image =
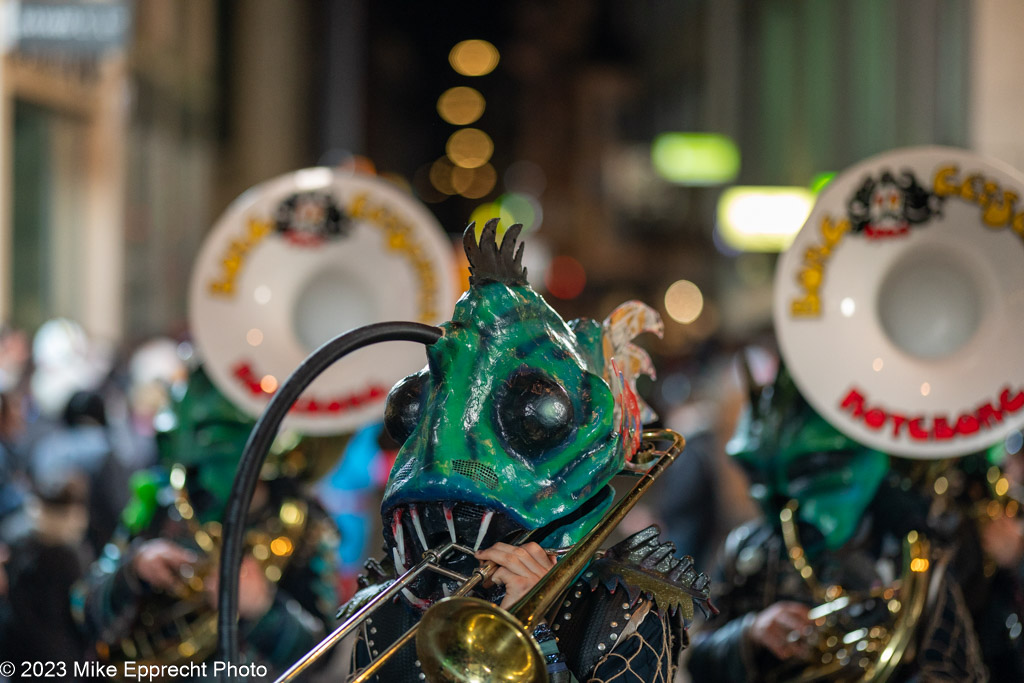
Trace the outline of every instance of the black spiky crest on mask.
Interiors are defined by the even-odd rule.
[[[526,268],[522,266],[523,244],[519,244],[516,250],[516,243],[523,226],[517,223],[508,228],[499,247],[496,238],[498,219],[491,219],[485,223],[478,243],[475,237],[475,223],[470,223],[465,232],[463,241],[465,250],[470,266],[470,275],[469,282],[471,286],[493,281],[512,286],[520,286],[527,285]]]

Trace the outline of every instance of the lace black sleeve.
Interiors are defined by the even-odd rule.
[[[678,650],[672,647],[670,616],[651,608],[634,632],[620,638],[613,649],[599,661],[587,679],[588,683],[672,683]]]

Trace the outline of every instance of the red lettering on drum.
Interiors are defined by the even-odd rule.
[[[1015,397],[1011,399],[1009,398],[1010,390],[1008,387],[1003,389],[1000,395],[1000,405],[1004,412],[1015,412],[1024,406],[1024,391],[1019,391]]]
[[[924,418],[918,417],[909,420],[909,434],[912,439],[917,440],[928,440],[928,432],[920,426]]]
[[[899,436],[899,432],[902,426],[907,423],[907,418],[904,416],[896,414],[891,414],[890,417],[893,423],[892,435],[895,438]]]
[[[964,414],[959,417],[955,429],[958,434],[968,435],[977,432],[980,428],[980,420],[976,415]]]
[[[233,376],[254,395],[257,395],[265,393],[260,385],[260,378],[257,377],[250,364],[242,362],[236,365],[232,371]]]
[[[379,401],[387,395],[389,389],[377,384],[371,384],[361,390],[346,395],[321,398],[302,395],[291,408],[289,412],[303,414],[336,414],[346,412]],[[242,361],[235,365],[232,372],[234,378],[254,396],[260,396],[268,400],[275,393],[264,391],[260,374],[255,371],[250,363]]]
[[[855,389],[851,389],[846,397],[841,404],[841,408],[844,409],[852,408],[855,417],[859,417],[865,413],[863,407],[865,399]]]
[[[974,412],[979,422],[986,427],[991,427],[993,424],[1001,422],[1003,418],[1002,411],[995,407],[990,403],[985,403]]]
[[[852,387],[840,402],[840,409],[871,430],[877,431],[891,424],[891,436],[898,439],[905,426],[907,436],[914,441],[946,441],[975,434],[984,429],[990,429],[1000,424],[1006,415],[1016,413],[1024,409],[1024,390],[1015,390],[1010,387],[1004,387],[999,394],[999,407],[994,406],[992,402],[983,403],[973,411],[966,411],[954,417],[947,414],[918,415],[909,417],[881,406],[870,404],[863,392]]]
[[[865,413],[864,418],[866,424],[871,428],[877,430],[883,426],[887,417],[886,413],[876,408],[872,408]]]
[[[935,416],[933,423],[933,431],[934,435],[937,440],[947,440],[953,438],[956,434],[950,426],[946,417],[942,416]]]

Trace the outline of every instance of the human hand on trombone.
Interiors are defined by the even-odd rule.
[[[485,586],[497,584],[505,587],[506,591],[505,596],[499,606],[504,609],[508,609],[525,596],[556,563],[556,555],[547,553],[537,542],[530,542],[517,546],[499,542],[488,548],[475,553],[475,557],[483,562],[491,561],[499,566]]]
[[[806,658],[809,654],[809,647],[805,637],[805,632],[811,625],[808,617],[809,607],[801,603],[789,601],[779,601],[757,613],[747,635],[754,644],[766,649],[779,659],[784,661],[793,658]]]
[[[158,538],[147,541],[140,545],[131,560],[131,568],[136,576],[152,588],[159,591],[176,592],[185,588],[182,569],[197,562],[198,557],[196,553],[168,540]]]

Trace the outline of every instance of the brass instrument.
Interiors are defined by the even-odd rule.
[[[182,585],[177,591],[154,595],[143,603],[128,634],[112,642],[99,641],[96,647],[99,660],[108,663],[131,661],[148,665],[171,665],[204,660],[213,654],[216,648],[216,611],[209,603],[206,582],[218,566],[221,544],[221,524],[215,521],[199,524],[184,487],[184,471],[174,477],[172,471],[172,486],[175,496],[173,511],[188,528],[192,548],[200,553],[199,562],[181,567]],[[275,515],[258,528],[246,531],[246,550],[258,561],[262,572],[271,584],[279,581],[305,532],[308,515],[306,502],[295,499],[285,499]]]
[[[291,681],[336,644],[361,626],[378,607],[395,597],[424,571],[435,571],[463,583],[450,597],[439,601],[425,612],[419,623],[411,628],[362,670],[351,675],[347,683],[362,683],[374,675],[390,657],[415,638],[418,657],[427,680],[488,682],[513,681],[544,683],[548,678],[545,660],[531,634],[598,551],[614,529],[662,472],[674,461],[685,446],[684,438],[671,430],[648,430],[643,433],[643,443],[628,471],[639,480],[577,545],[572,547],[536,586],[509,611],[467,594],[496,571],[497,565],[490,561],[465,577],[440,566],[440,560],[451,552],[473,553],[471,549],[452,543],[424,552],[422,560],[375,596],[278,678],[276,683]],[[530,532],[523,532],[516,544],[529,541]],[[668,443],[668,447],[658,448],[658,443]]]
[[[850,592],[837,585],[825,587],[820,585],[799,541],[795,522],[797,502],[791,501],[779,514],[783,535],[790,560],[810,589],[818,604],[807,614],[814,627],[808,638],[811,648],[811,661],[788,680],[804,683],[826,680],[868,683],[886,683],[902,662],[912,659],[915,653],[914,634],[924,610],[935,568],[930,556],[930,543],[916,531],[909,532],[903,540],[903,565],[901,577],[893,584],[861,593]]]
[[[1020,515],[1023,496],[1019,486],[1012,484],[999,465],[989,464],[985,461],[965,462],[950,459],[930,462],[918,484],[933,497],[929,515],[934,518],[951,517],[959,519],[965,524],[975,526],[979,532],[987,525],[1002,518],[1016,518]],[[990,579],[998,570],[997,562],[985,552],[982,557],[982,570],[985,577]]]
[[[1016,517],[1020,513],[1022,494],[1019,486],[1014,486],[1003,473],[999,466],[993,465],[986,471],[986,481],[988,485],[989,498],[988,502],[978,501],[978,517],[993,520],[1002,517]]]

